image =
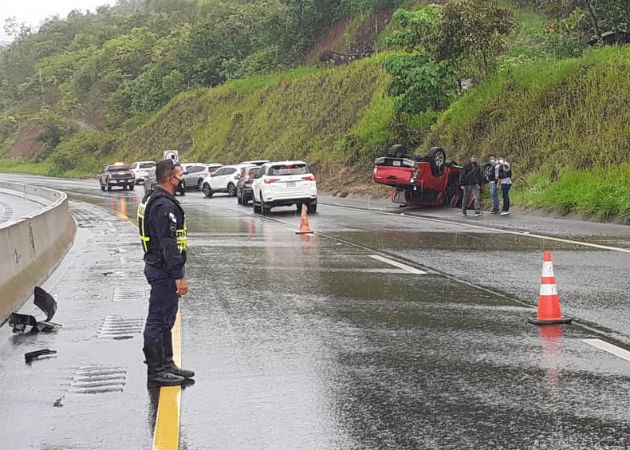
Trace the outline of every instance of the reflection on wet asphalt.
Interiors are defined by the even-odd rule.
[[[627,338],[628,281],[616,274],[629,265],[627,256],[527,238],[427,222],[396,222],[392,217],[320,207],[320,213],[310,218],[312,228],[325,235],[296,236],[299,219],[292,211],[280,209],[268,220],[222,196],[208,200],[193,192],[181,199],[188,214],[190,246],[187,273],[191,291],[182,300],[183,365],[197,371],[196,384],[182,393],[181,448],[191,449],[561,449],[630,448],[630,423],[626,405],[630,390],[629,363],[580,341],[595,336],[582,326],[538,328],[526,323],[537,300],[543,244],[552,246],[564,311],[572,311],[622,339]],[[74,200],[91,202],[114,212],[119,220],[133,217],[141,192],[101,194],[90,183],[76,181],[71,194]],[[434,272],[416,275],[371,257],[377,251],[453,276],[448,279]],[[509,294],[504,296],[474,287],[471,283]],[[138,404],[151,407],[147,393]],[[599,289],[615,295],[600,299]],[[123,425],[118,434],[135,433]],[[601,312],[611,308],[614,318]],[[604,301],[606,309],[593,306]]]
[[[587,448],[592,444],[613,448],[627,443],[628,419],[621,404],[629,379],[623,363],[586,347],[577,338],[587,336],[581,329],[569,328],[550,342],[524,321],[531,310],[436,275],[414,276],[371,259],[369,251],[318,236],[303,241],[287,226],[253,217],[240,217],[234,212],[211,208],[198,215],[198,222],[216,231],[194,234],[189,274],[194,290],[184,309],[185,362],[199,371],[197,386],[205,394],[187,398],[182,418],[182,435],[188,448],[467,448]],[[598,359],[599,368],[594,374],[590,358]]]

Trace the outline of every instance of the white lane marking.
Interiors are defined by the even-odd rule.
[[[599,339],[581,339],[588,344],[606,351],[630,362],[630,352],[621,348]]]
[[[418,269],[381,256],[379,255],[368,255],[375,259],[391,265],[397,267],[406,271],[410,273],[419,275],[428,273]]]
[[[503,233],[530,237],[534,238],[543,239],[566,243],[607,250],[630,253],[630,249],[608,246],[597,244],[577,241],[549,236],[533,234],[529,232],[521,232],[504,229],[465,223],[434,218],[421,215],[408,214],[401,217],[429,220],[430,221],[452,225],[459,225],[463,227],[476,228]],[[401,216],[401,213],[391,213],[374,209],[370,209],[337,205],[322,203],[320,201],[320,204],[342,208],[352,209],[362,211],[371,212],[375,211],[383,215]]]

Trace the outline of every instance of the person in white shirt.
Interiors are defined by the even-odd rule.
[[[499,215],[508,215],[510,206],[509,192],[512,186],[512,173],[510,164],[507,161],[504,156],[498,155],[498,160],[495,169],[495,179],[497,180],[497,184],[501,189],[503,201],[502,210]]]

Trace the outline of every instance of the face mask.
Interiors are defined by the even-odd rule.
[[[497,161],[501,164],[505,163],[504,162],[504,161],[505,160],[501,159]]]

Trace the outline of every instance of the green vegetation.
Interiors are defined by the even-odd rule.
[[[528,206],[535,206],[558,210],[564,213],[575,212],[594,217],[599,220],[607,220],[619,218],[627,223],[630,219],[630,166],[627,162],[621,165],[609,168],[597,168],[587,171],[569,170],[562,173],[556,182],[552,182],[553,178],[552,169],[546,167],[538,170],[529,177],[526,183],[514,198],[517,203]]]
[[[610,47],[591,51],[581,58],[558,61],[542,60],[534,64],[518,66],[497,75],[485,84],[465,95],[443,114],[428,138],[430,145],[439,143],[453,152],[461,161],[471,150],[484,155],[504,151],[513,163],[516,174],[527,174],[548,163],[555,176],[567,169],[587,169],[621,164],[628,161],[630,150],[630,123],[626,114],[630,107],[630,88],[625,75],[630,64],[630,49]]]
[[[38,163],[16,158],[12,158],[10,159],[0,159],[0,170],[4,172],[27,173],[42,175],[50,175],[51,169],[50,164],[46,162],[40,162]]]
[[[280,75],[230,82],[218,88],[197,90],[182,94],[126,137],[123,142],[122,157],[132,159],[147,155],[158,158],[163,148],[187,148],[187,159],[228,162],[262,157],[281,159],[304,158],[319,164],[338,164],[359,158],[359,152],[376,152],[383,148],[390,134],[385,118],[375,118],[371,106],[380,111],[387,111],[379,97],[387,80],[381,68],[383,55],[333,69],[300,69]]]

